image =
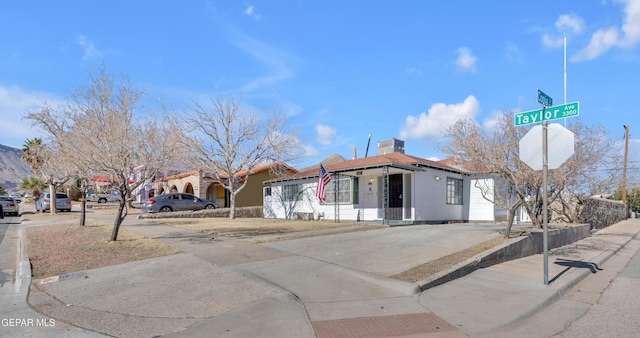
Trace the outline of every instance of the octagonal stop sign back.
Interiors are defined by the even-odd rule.
[[[563,126],[557,123],[552,123],[548,125],[547,137],[548,153],[548,169],[556,169],[574,154],[574,134],[569,130]],[[519,158],[534,170],[543,170],[543,132],[542,125],[535,125],[519,142]]]

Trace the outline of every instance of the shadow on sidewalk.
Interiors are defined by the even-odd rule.
[[[561,276],[567,272],[572,268],[585,268],[589,269],[593,273],[597,273],[597,271],[601,271],[604,269],[598,267],[597,263],[563,259],[559,258],[553,263],[561,266],[566,266],[566,268],[548,282],[551,283],[555,281]]]

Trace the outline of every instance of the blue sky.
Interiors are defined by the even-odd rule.
[[[614,141],[623,142],[624,124],[631,126],[632,159],[640,148],[640,116],[636,100],[640,87],[640,0],[438,1],[144,1],[10,1],[2,4],[0,20],[0,144],[21,148],[27,138],[40,135],[20,118],[43,103],[59,101],[71,91],[87,83],[88,75],[106,64],[110,73],[124,74],[152,97],[161,96],[172,101],[178,108],[193,99],[203,102],[210,97],[231,94],[242,98],[247,108],[263,113],[275,108],[287,114],[289,125],[296,128],[305,155],[296,166],[315,164],[334,152],[351,159],[355,147],[359,157],[364,156],[368,135],[372,134],[369,155],[375,154],[377,142],[393,138],[404,140],[407,154],[434,159],[446,157],[437,151],[445,128],[460,118],[472,118],[482,125],[490,125],[496,113],[506,109],[516,112],[539,109],[535,91],[539,88],[554,98],[554,104],[563,104],[563,34],[567,36],[567,102],[580,101],[580,120],[587,125],[603,124]]]

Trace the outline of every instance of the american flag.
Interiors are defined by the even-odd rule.
[[[323,166],[320,163],[319,176],[318,182],[317,184],[316,195],[320,201],[320,202],[324,202],[326,200],[325,187],[331,180],[330,176]]]

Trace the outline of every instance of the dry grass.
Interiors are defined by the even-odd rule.
[[[330,221],[311,221],[253,218],[238,218],[234,219],[224,218],[198,218],[176,219],[162,219],[161,222],[176,227],[208,234],[215,236],[230,237],[251,237],[252,242],[262,243],[300,238],[367,230],[381,228],[387,226],[373,225],[360,225],[354,226],[354,222],[346,222],[338,223]]]
[[[41,278],[90,269],[113,265],[121,264],[133,261],[178,253],[179,251],[172,247],[138,235],[120,227],[117,241],[109,242],[112,226],[98,223],[90,223],[86,226],[82,227],[76,224],[65,224],[26,228],[28,253],[33,267],[32,272],[34,278]]]
[[[510,240],[501,236],[496,238],[486,241],[466,249],[416,267],[392,276],[390,277],[392,278],[412,283],[415,283],[423,280],[442,271],[444,271],[457,264],[465,261],[485,251],[503,244]]]

